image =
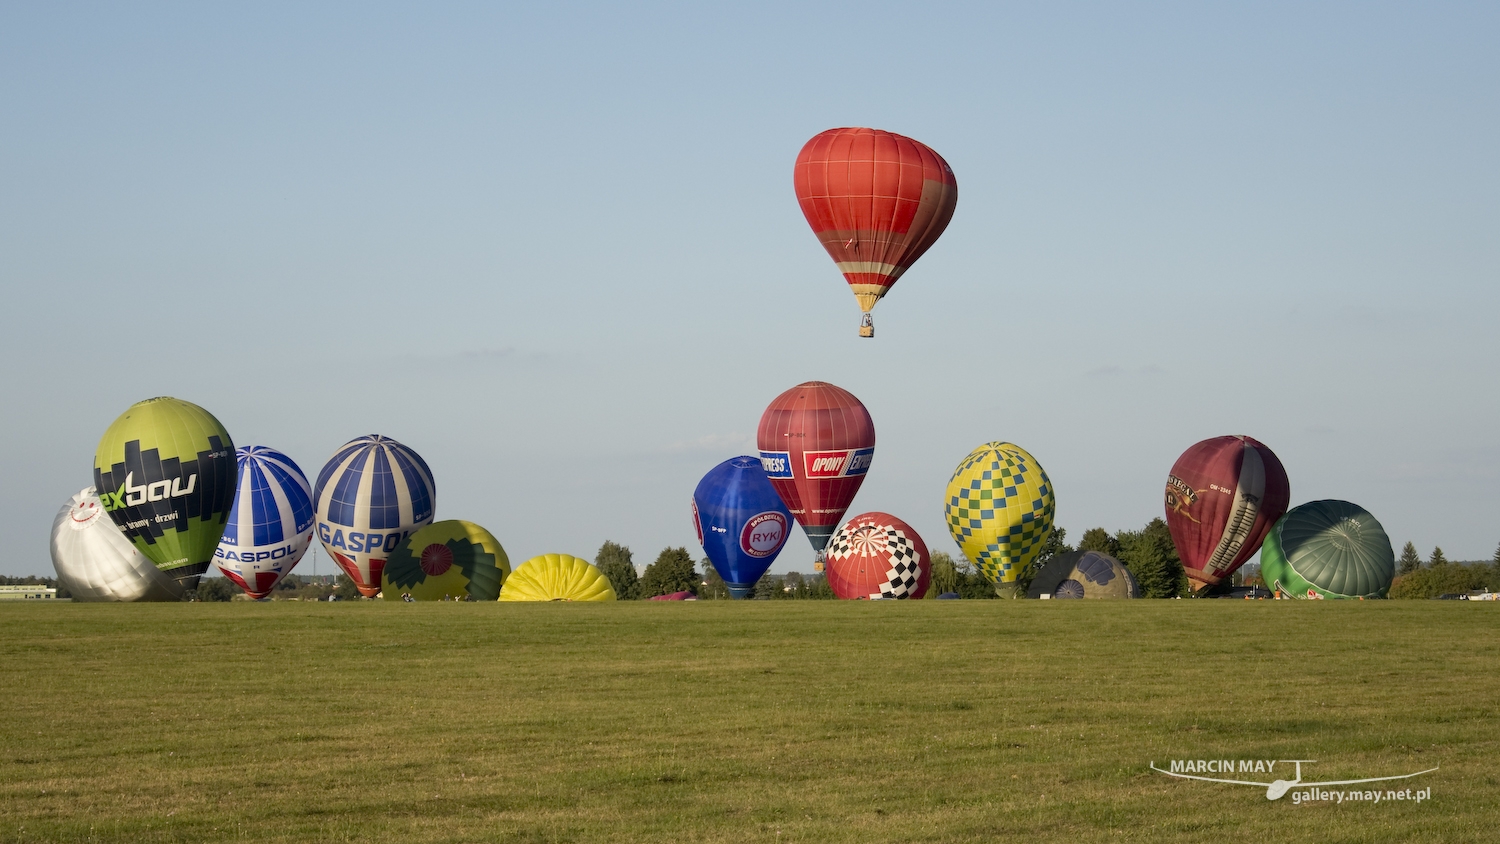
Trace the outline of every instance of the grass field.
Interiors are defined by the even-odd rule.
[[[1068,602],[922,601],[578,604],[257,604],[0,606],[0,841],[681,841],[850,842],[895,841],[1500,841],[1500,605],[1450,602],[1325,603],[1204,601]],[[1431,787],[1430,802],[1298,804],[1249,788],[1172,779],[1148,770],[1150,761],[1223,758],[1316,759],[1306,779],[1341,779],[1442,770],[1394,788]]]

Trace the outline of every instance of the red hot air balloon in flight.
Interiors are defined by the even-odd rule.
[[[1178,554],[1195,590],[1219,584],[1258,551],[1271,526],[1287,511],[1290,496],[1288,478],[1280,461],[1268,447],[1249,436],[1222,436],[1198,442],[1181,455],[1173,466],[1165,490],[1166,519]]]
[[[821,566],[825,548],[862,483],[872,461],[875,443],[874,425],[866,408],[854,395],[834,385],[812,380],[784,392],[769,405],[760,420],[757,439],[763,467],[777,493],[801,526],[817,554]]]
[[[837,128],[822,132],[807,142],[799,153],[794,170],[794,186],[802,210],[810,226],[845,277],[864,314],[859,336],[873,337],[871,310],[903,273],[933,245],[951,220],[957,201],[957,181],[947,162],[927,145],[898,134],[867,128]]]

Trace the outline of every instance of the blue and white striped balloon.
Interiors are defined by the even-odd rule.
[[[294,567],[311,545],[313,514],[311,490],[306,476],[293,460],[279,451],[263,446],[245,446],[237,449],[238,482],[234,502],[229,512],[224,532],[215,554],[215,563],[225,576],[236,582],[253,598],[263,598],[274,588],[277,581]]]
[[[415,451],[388,437],[370,435],[353,440],[341,447],[319,473],[314,495],[318,537],[331,556],[367,598],[379,593],[385,560],[409,535],[434,520],[435,484],[429,467]]]

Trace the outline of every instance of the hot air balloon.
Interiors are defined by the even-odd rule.
[[[1289,484],[1284,468],[1274,453],[1263,444],[1248,436],[1222,436],[1198,442],[1182,454],[1173,466],[1165,488],[1166,521],[1185,572],[1199,591],[1222,583],[1260,548],[1267,531],[1286,511],[1289,501]]]
[[[872,309],[905,271],[933,245],[947,226],[955,210],[957,198],[956,178],[946,161],[932,149],[912,139],[886,131],[864,128],[837,128],[820,133],[807,142],[798,155],[794,173],[794,187],[805,218],[849,284],[863,313],[860,336],[873,337]]]
[[[703,477],[693,495],[693,520],[700,544],[733,597],[741,599],[752,597],[756,583],[770,566],[784,545],[791,528],[791,515],[767,478],[760,459],[741,455],[721,463]]]
[[[916,531],[903,521],[886,513],[874,512],[857,516],[842,526],[834,535],[828,546],[826,572],[827,582],[837,597],[844,599],[919,599],[925,596],[931,581],[931,562],[927,547]]]
[[[508,558],[501,544],[489,531],[469,521],[446,520],[433,523],[418,530],[405,540],[387,560],[382,575],[381,590],[385,600],[395,600],[408,595],[415,600],[469,599],[475,601],[496,601],[510,569]]]
[[[60,582],[72,595],[72,600],[82,602],[180,601],[183,596],[182,584],[155,566],[105,515],[104,507],[93,487],[82,490],[65,503],[54,519],[50,544],[52,561]]]
[[[257,600],[266,597],[284,575],[290,572],[311,545],[314,519],[311,488],[301,468],[285,454],[265,446],[245,446],[237,449],[237,493],[215,556],[215,563],[225,576],[237,584],[251,597]]]
[[[429,467],[415,451],[388,437],[368,434],[343,445],[320,471],[313,497],[319,538],[330,555],[365,597],[372,597],[380,591],[382,571],[388,557],[411,534],[432,521],[435,502],[435,484]]]
[[[1349,502],[1336,500],[1319,500],[1300,505],[1284,515],[1269,532],[1261,552],[1261,578],[1268,586],[1293,598],[1380,598],[1387,594],[1395,574],[1395,557],[1392,545],[1381,524],[1365,509]]]
[[[975,449],[958,464],[946,489],[945,513],[950,533],[964,555],[979,567],[1001,596],[1014,596],[1018,575],[1035,561],[1052,530],[1055,508],[1053,486],[1039,463],[1021,447],[1007,442],[989,442]]]
[[[849,392],[825,382],[811,380],[786,391],[773,400],[760,420],[757,438],[763,469],[786,507],[797,520],[818,555],[817,569],[821,570],[824,549],[862,483],[873,459],[875,440],[874,425],[864,405]]]
[[[214,556],[233,503],[236,483],[235,448],[228,433],[215,417],[197,405],[169,397],[158,397],[134,404],[113,422],[100,440],[94,463],[95,488],[112,520],[147,558],[182,584],[184,589],[194,589]]]
[[[1035,575],[1027,592],[1028,598],[1040,598],[1044,596],[1061,599],[1090,598],[1140,598],[1141,590],[1133,575],[1118,559],[1098,551],[1067,551],[1048,560]]]
[[[499,596],[499,601],[615,601],[616,595],[607,577],[596,567],[585,560],[564,554],[546,554],[528,560],[515,569],[506,580]]]

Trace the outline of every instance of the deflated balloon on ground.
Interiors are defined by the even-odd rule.
[[[1084,550],[1061,553],[1051,558],[1037,571],[1026,593],[1029,598],[1047,597],[1057,599],[1140,598],[1142,593],[1133,575],[1118,559],[1098,551]]]
[[[53,522],[50,545],[51,557],[60,585],[70,592],[75,602],[181,601],[183,595],[182,584],[161,570],[106,516],[103,504],[93,488],[89,487],[79,492],[63,505]]]
[[[547,554],[531,558],[516,568],[506,580],[499,597],[499,601],[615,601],[616,595],[608,579],[597,567],[585,560],[564,554]]]
[[[1390,541],[1381,524],[1364,508],[1346,501],[1320,500],[1300,505],[1287,513],[1271,529],[1261,550],[1261,578],[1266,585],[1292,598],[1380,598],[1387,594],[1395,573],[1395,555]]]
[[[502,545],[489,531],[474,523],[461,520],[446,520],[433,523],[418,530],[400,544],[387,560],[382,573],[382,597],[386,600],[397,600],[408,596],[414,600],[453,600],[496,601],[511,567]]]

